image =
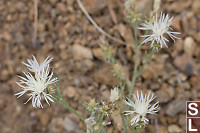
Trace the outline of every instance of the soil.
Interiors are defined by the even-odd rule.
[[[126,70],[128,78],[131,79],[134,64],[135,48],[131,38],[131,27],[126,21],[126,14],[124,10],[124,0],[82,0],[83,4],[88,12],[100,27],[113,36],[132,45],[124,45],[110,39],[101,34],[88,20],[77,4],[76,0],[39,0],[38,9],[38,27],[37,38],[35,42],[33,41],[34,23],[34,0],[1,0],[0,3],[0,93],[0,133],[82,133],[86,132],[85,124],[61,105],[55,102],[49,107],[46,103],[43,109],[33,108],[31,102],[24,104],[29,96],[24,95],[18,99],[13,95],[21,90],[15,82],[20,80],[16,75],[23,75],[22,71],[27,71],[25,66],[21,63],[34,56],[41,62],[48,56],[55,58],[51,64],[54,68],[54,72],[59,75],[60,81],[60,88],[63,98],[85,118],[89,116],[82,104],[86,104],[90,98],[94,98],[98,101],[108,99],[113,85],[117,85],[110,66],[103,61],[103,56],[100,48],[101,40],[100,38],[104,38],[113,48],[118,48],[115,58],[123,67]],[[162,133],[181,133],[185,132],[185,100],[200,100],[200,79],[199,75],[200,69],[200,9],[200,4],[199,0],[163,0],[161,7],[162,11],[174,17],[174,23],[172,27],[175,31],[181,32],[180,39],[174,43],[172,39],[168,44],[169,48],[164,48],[153,56],[152,59],[145,69],[145,72],[137,79],[136,83],[135,90],[148,90],[154,92],[157,96],[156,100],[160,101],[160,105],[161,109],[157,116],[150,116],[151,120],[150,124],[146,129],[140,132],[153,133],[157,132]],[[108,132],[116,133],[122,131],[119,121],[114,115],[108,119],[113,123],[108,128]],[[147,43],[142,49],[139,64],[143,62],[146,53],[151,50]],[[149,7],[153,6],[153,2],[147,5],[141,4],[141,8],[146,9],[144,13],[149,12]],[[146,0],[138,0],[139,4]],[[141,32],[137,33],[140,37]]]

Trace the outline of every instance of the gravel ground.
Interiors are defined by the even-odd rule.
[[[110,91],[113,85],[116,85],[116,81],[112,75],[111,67],[103,61],[99,38],[103,36],[88,20],[79,7],[76,0],[39,0],[38,31],[36,43],[33,43],[33,35],[34,15],[33,0],[0,0],[0,74],[0,133],[82,133],[86,132],[85,124],[67,110],[61,104],[52,103],[50,107],[44,103],[44,109],[36,109],[32,107],[31,103],[23,104],[29,96],[24,96],[18,99],[13,95],[21,90],[14,81],[20,81],[16,75],[23,75],[22,70],[26,71],[25,66],[21,62],[35,55],[38,60],[42,61],[48,56],[55,57],[52,63],[55,73],[59,74],[62,96],[67,102],[81,114],[85,117],[90,116],[86,112],[82,104],[88,102],[90,97],[100,100],[109,98]],[[200,69],[200,9],[200,0],[163,0],[161,8],[164,13],[169,13],[170,16],[174,16],[173,30],[183,33],[179,37],[183,38],[174,42],[170,40],[168,49],[164,48],[153,56],[151,62],[147,65],[146,70],[137,80],[136,85],[136,89],[149,90],[153,92],[157,95],[157,99],[160,103],[161,109],[157,115],[151,117],[151,123],[146,129],[140,132],[149,133],[185,133],[185,100],[199,100],[200,96],[200,79],[199,75]],[[93,18],[106,32],[130,44],[132,44],[130,33],[130,25],[125,21],[126,15],[124,11],[123,0],[82,0],[84,5],[88,12]],[[134,45],[122,45],[112,40],[105,38],[113,48],[119,47],[116,55],[116,59],[123,67],[129,78],[133,70],[135,51]],[[113,115],[110,119],[112,123],[108,128],[108,132],[116,133],[121,132],[122,128],[118,118]],[[143,12],[147,14],[152,7],[152,0],[146,5],[147,0],[136,0],[139,4],[138,9],[144,9]],[[140,54],[143,55],[149,51],[149,46],[144,46]],[[144,56],[140,57],[139,64],[144,60]]]

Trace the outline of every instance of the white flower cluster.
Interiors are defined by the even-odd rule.
[[[21,97],[21,96],[27,92],[29,93],[28,95],[30,96],[26,103],[25,104],[30,100],[32,99],[32,104],[34,108],[43,108],[42,104],[41,103],[42,98],[44,98],[46,102],[50,105],[48,101],[54,102],[51,95],[48,93],[52,91],[52,89],[51,84],[55,83],[57,80],[57,78],[52,78],[53,76],[53,72],[50,72],[49,64],[53,59],[54,58],[47,57],[43,63],[39,65],[39,64],[34,56],[33,57],[33,61],[32,59],[28,59],[28,64],[27,64],[23,62],[27,67],[29,71],[33,72],[33,76],[30,72],[24,73],[26,72],[23,72],[25,76],[26,77],[19,76],[17,77],[21,78],[20,82],[15,82],[24,90],[16,94],[14,94],[18,96],[17,98]]]
[[[119,99],[119,92],[118,87],[115,87],[115,88],[111,90],[110,99],[111,102],[113,103]]]
[[[169,35],[169,36],[175,43],[175,39],[173,38],[179,39],[181,39],[172,34],[182,34],[179,32],[175,32],[171,31],[174,30],[170,27],[173,22],[173,17],[170,18],[168,14],[166,15],[163,13],[161,13],[159,21],[157,18],[157,14],[155,18],[154,16],[153,18],[154,19],[148,22],[147,21],[141,25],[143,27],[139,27],[139,29],[144,30],[150,30],[152,34],[146,35],[141,36],[147,38],[142,42],[143,43],[141,44],[146,43],[150,41],[151,43],[151,48],[153,45],[155,41],[159,46],[160,44],[160,46],[162,49],[164,44],[167,48],[168,47],[166,43],[166,41],[169,42],[169,40],[164,36],[165,34]]]
[[[141,90],[141,94],[140,96],[138,91],[137,90],[137,95],[133,95],[134,101],[134,102],[127,98],[128,100],[127,102],[125,99],[125,104],[126,104],[132,107],[134,109],[131,111],[125,111],[126,114],[124,115],[131,115],[135,116],[131,119],[131,125],[134,125],[134,123],[137,127],[138,123],[142,123],[143,125],[148,124],[148,120],[149,121],[146,117],[147,114],[154,114],[159,111],[160,107],[159,109],[159,102],[157,102],[153,105],[151,107],[150,102],[151,102],[155,99],[154,95],[149,92],[147,96],[147,93],[144,97],[142,92]],[[151,94],[151,98],[150,96]]]

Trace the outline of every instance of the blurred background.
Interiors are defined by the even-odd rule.
[[[20,80],[16,75],[23,75],[22,71],[27,71],[25,66],[20,62],[25,62],[34,55],[40,63],[48,56],[55,58],[51,64],[54,69],[54,72],[59,75],[60,81],[60,88],[63,98],[85,118],[89,116],[82,104],[88,103],[90,98],[95,98],[97,101],[109,99],[111,87],[117,84],[110,65],[106,64],[103,59],[103,54],[100,47],[101,42],[99,38],[103,36],[88,20],[79,7],[76,0],[38,0],[38,14],[37,31],[34,30],[34,12],[36,12],[34,4],[34,0],[1,0],[0,3],[0,133],[83,133],[87,131],[84,123],[66,109],[60,103],[51,103],[50,107],[43,102],[44,109],[35,109],[30,102],[25,105],[23,103],[27,100],[28,96],[24,95],[18,99],[13,95],[21,90],[15,82]],[[175,45],[171,39],[168,44],[169,48],[164,48],[160,52],[155,54],[142,75],[137,80],[135,90],[148,90],[153,92],[157,95],[157,99],[160,103],[161,109],[157,116],[150,116],[151,120],[149,126],[141,132],[148,133],[180,133],[185,132],[185,100],[199,100],[200,96],[200,79],[199,75],[200,69],[200,20],[200,0],[162,0],[161,6],[160,10],[174,17],[173,30],[183,33],[179,37],[183,39],[176,40]],[[104,39],[114,48],[118,47],[116,58],[117,62],[121,64],[129,79],[133,70],[135,52],[135,48],[131,38],[131,27],[126,21],[126,14],[124,8],[124,0],[82,0],[83,4],[88,12],[100,27],[101,27],[109,34],[132,45],[123,45],[107,38]],[[122,124],[119,116],[113,115],[108,119],[113,123],[108,128],[108,132],[113,133],[122,132]],[[153,0],[137,0],[139,9],[145,13],[151,12],[153,4]],[[145,53],[149,52],[149,45],[145,44],[142,48],[139,64],[144,60]],[[139,31],[138,36],[142,35]]]

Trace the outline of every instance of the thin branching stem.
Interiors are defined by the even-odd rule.
[[[124,85],[122,80],[119,76],[118,80],[119,86],[120,84],[121,92],[121,103],[123,102],[124,98],[124,89],[126,84],[126,80],[124,81]],[[126,122],[126,120],[124,118],[123,112],[121,108],[121,105],[120,106],[119,102],[117,102],[118,107],[120,110],[120,114],[124,127],[125,133],[128,133]]]
[[[138,45],[137,34],[137,30],[138,24],[139,23],[135,22],[133,27],[134,29],[134,40],[136,47],[136,54],[134,66],[134,69],[132,77],[131,86],[129,86],[129,98],[131,98],[132,93],[134,88],[133,88],[137,77],[137,73],[138,61],[140,49],[141,45]]]
[[[99,133],[101,131],[101,127],[103,122],[104,115],[103,112],[100,118],[99,129],[97,132]]]
[[[81,1],[82,0],[77,0],[77,2],[79,6],[88,19],[94,26],[97,30],[107,37],[121,44],[127,45],[127,43],[122,41],[122,40],[119,39],[107,33],[98,25],[97,24],[89,14],[83,5]]]
[[[57,101],[58,101],[63,105],[71,112],[73,113],[83,121],[85,121],[84,117],[82,116],[78,113],[77,112],[77,111],[73,109],[70,105],[63,100],[59,90],[60,86],[60,81],[58,75],[57,76],[57,86],[55,87],[56,89],[56,94],[52,94],[52,97]]]
[[[69,111],[73,113],[79,118],[83,121],[85,121],[84,117],[82,116],[78,113],[76,112],[78,111],[76,111],[68,104],[62,99],[60,99],[59,102],[65,106]]]

